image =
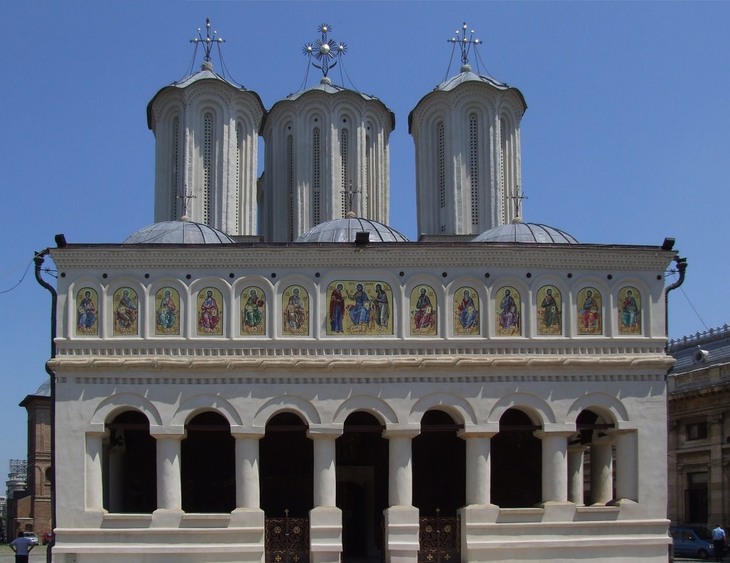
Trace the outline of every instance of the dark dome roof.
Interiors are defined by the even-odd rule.
[[[376,221],[355,217],[348,217],[324,222],[316,226],[296,239],[295,243],[330,242],[354,242],[357,232],[370,232],[370,242],[410,242],[407,238],[396,230]]]
[[[488,230],[474,238],[471,242],[508,242],[531,243],[574,244],[578,244],[578,241],[571,235],[561,230],[543,224],[531,223],[514,222],[509,224],[504,225]]]
[[[123,244],[210,244],[235,243],[235,240],[224,233],[206,225],[187,220],[178,220],[155,223],[139,230],[128,237]]]

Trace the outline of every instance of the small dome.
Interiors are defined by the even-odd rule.
[[[235,240],[224,233],[206,225],[187,220],[178,220],[155,223],[139,230],[128,237],[123,244],[210,244],[235,243]]]
[[[50,380],[45,380],[38,388],[35,393],[33,393],[34,396],[38,396],[49,397],[50,395]]]
[[[530,243],[573,244],[578,244],[578,241],[568,233],[544,224],[515,222],[504,225],[488,230],[474,238],[471,242],[507,242]]]
[[[295,242],[300,243],[341,242],[355,242],[356,232],[370,232],[369,242],[410,242],[407,238],[397,231],[379,222],[357,217],[348,217],[324,222],[316,226],[296,239]]]

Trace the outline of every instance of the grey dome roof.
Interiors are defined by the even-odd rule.
[[[355,217],[348,217],[324,222],[316,226],[296,239],[295,243],[330,242],[355,242],[356,232],[370,232],[370,242],[410,242],[407,238],[396,230],[376,221]]]
[[[35,393],[32,394],[35,396],[40,396],[49,397],[50,395],[50,380],[46,380],[39,386]]]
[[[561,230],[543,224],[531,223],[514,222],[509,224],[504,225],[488,230],[474,238],[471,242],[508,242],[531,243],[574,244],[578,244],[578,241],[571,235]]]
[[[187,220],[178,220],[155,223],[139,230],[128,237],[123,244],[210,244],[235,243],[234,239],[224,233],[206,225]]]

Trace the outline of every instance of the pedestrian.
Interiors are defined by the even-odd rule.
[[[28,563],[29,559],[29,553],[35,546],[31,539],[25,536],[22,531],[18,533],[18,537],[9,544],[11,548],[15,553],[15,563]]]
[[[723,559],[726,542],[726,534],[724,529],[719,525],[721,524],[716,524],[716,527],[712,531],[712,538],[714,550],[715,560],[717,562],[721,562]]]

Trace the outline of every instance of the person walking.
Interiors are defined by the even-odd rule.
[[[725,546],[726,544],[726,534],[724,529],[719,525],[721,524],[716,524],[716,527],[712,531],[712,538],[714,550],[715,561],[720,563],[723,559]]]
[[[31,539],[25,536],[22,531],[18,533],[18,537],[9,544],[10,548],[15,552],[15,563],[28,563],[29,559],[29,553],[35,546]]]

